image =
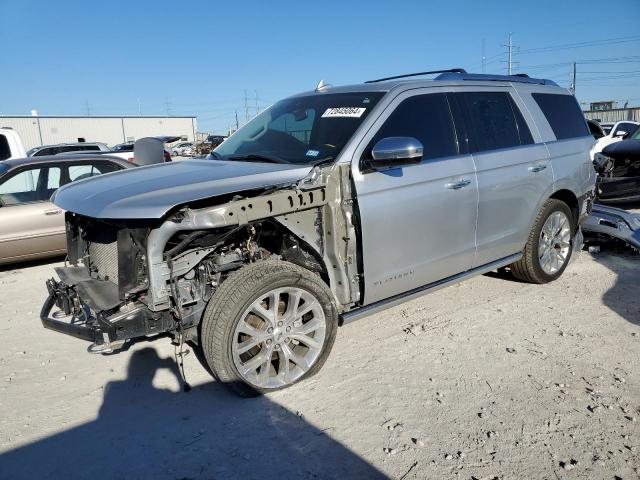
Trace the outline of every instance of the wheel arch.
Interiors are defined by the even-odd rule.
[[[560,189],[553,193],[549,198],[556,199],[561,201],[566,204],[570,209],[573,215],[574,227],[578,225],[579,213],[579,202],[577,197],[571,190],[565,189]]]

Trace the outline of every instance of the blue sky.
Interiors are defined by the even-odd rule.
[[[569,87],[571,62],[578,61],[577,96],[580,101],[614,99],[640,105],[640,0],[590,1],[529,0],[439,1],[246,1],[222,2],[185,0],[144,2],[113,0],[92,1],[0,0],[0,41],[3,47],[0,75],[0,115],[27,114],[34,108],[41,114],[85,114],[88,108],[92,115],[150,114],[198,115],[200,130],[222,132],[234,122],[235,111],[244,119],[244,94],[248,94],[251,114],[255,113],[255,94],[261,108],[291,93],[312,89],[321,78],[332,84],[356,83],[381,76],[459,66],[480,73],[483,38],[489,73],[505,73],[507,33],[513,32],[513,43],[521,48],[513,55],[521,71],[552,79]]]

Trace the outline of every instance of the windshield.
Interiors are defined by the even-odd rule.
[[[384,94],[379,92],[366,92],[368,93],[320,94],[282,100],[263,112],[215,149],[211,154],[218,159],[268,161],[280,163],[311,164],[335,159],[342,150],[355,131]]]

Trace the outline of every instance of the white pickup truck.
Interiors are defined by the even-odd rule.
[[[18,133],[10,128],[2,127],[0,130],[0,161],[16,158],[23,158],[27,156],[21,139]]]

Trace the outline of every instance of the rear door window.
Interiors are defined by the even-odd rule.
[[[96,162],[77,165],[72,165],[68,167],[68,171],[69,179],[71,182],[115,171],[120,169],[117,165],[105,162]]]
[[[575,98],[571,95],[553,94],[533,93],[532,96],[542,111],[555,135],[557,140],[561,140],[586,136],[590,135],[584,116]]]
[[[423,146],[423,160],[456,155],[458,153],[455,130],[448,102],[445,94],[434,93],[409,97],[400,103],[387,119],[375,136],[368,148],[369,154],[376,142],[385,137],[413,137],[419,140]]]
[[[471,153],[519,146],[534,143],[530,131],[519,110],[507,92],[465,92],[454,94],[460,108],[459,114],[465,116],[469,140],[469,146]]]

